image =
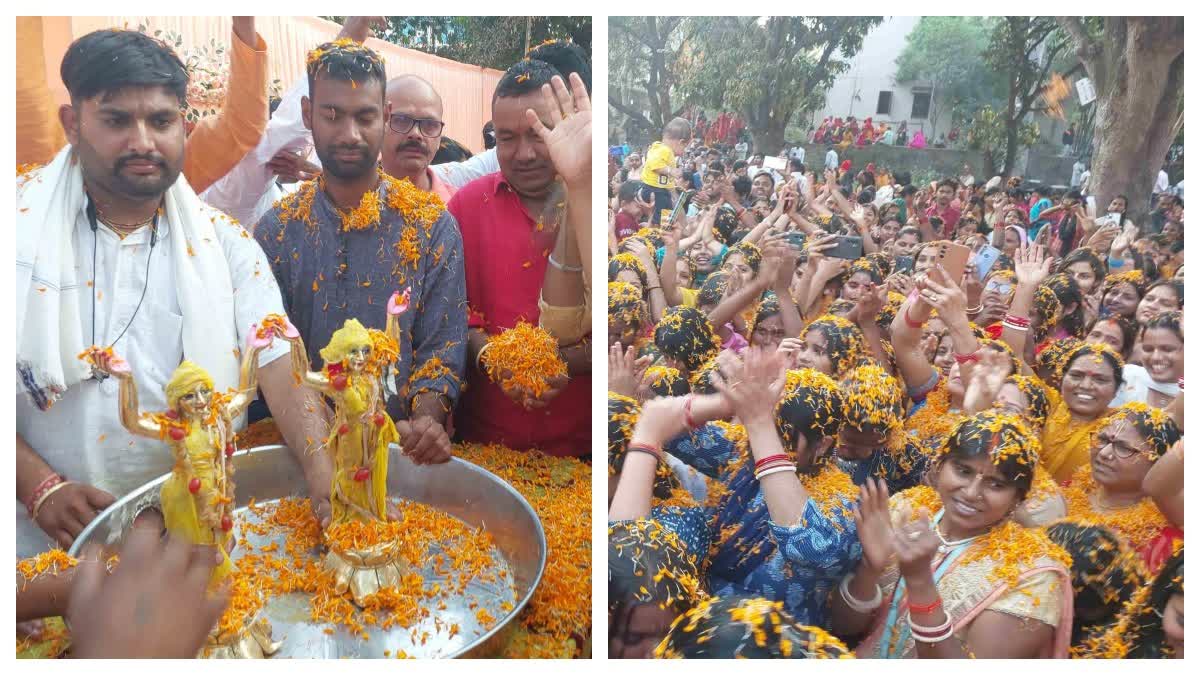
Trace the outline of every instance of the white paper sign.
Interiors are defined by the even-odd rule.
[[[1076,87],[1079,97],[1080,105],[1086,105],[1092,102],[1096,99],[1096,92],[1093,84],[1089,78],[1083,78],[1076,82]]]

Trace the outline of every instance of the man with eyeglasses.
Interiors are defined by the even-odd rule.
[[[385,132],[382,154],[383,169],[389,175],[400,179],[407,178],[418,188],[435,193],[444,203],[450,200],[457,188],[441,179],[428,165],[438,150],[444,125],[442,120],[443,106],[441,98],[430,83],[415,75],[402,75],[389,81],[385,96],[392,109]]]
[[[321,363],[319,352],[347,319],[355,318],[368,328],[384,329],[388,300],[396,291],[411,291],[411,308],[400,316],[400,358],[386,384],[387,409],[397,423],[404,453],[419,464],[449,461],[450,445],[446,424],[459,394],[466,349],[466,299],[462,240],[455,222],[437,196],[385,175],[377,166],[380,154],[422,177],[437,141],[426,132],[440,133],[440,122],[427,116],[440,113],[440,106],[407,104],[411,121],[393,120],[393,106],[387,101],[385,67],[376,53],[360,44],[343,41],[325,44],[310,52],[308,64],[308,96],[302,99],[303,118],[323,167],[323,174],[277,204],[257,225],[254,236],[264,250],[280,286],[289,317],[300,332],[314,364]],[[402,83],[401,91],[420,89],[420,81]],[[387,131],[390,124],[406,132]]]

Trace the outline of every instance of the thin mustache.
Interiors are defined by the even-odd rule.
[[[161,158],[150,156],[129,156],[118,160],[117,167],[119,168],[136,161],[146,162],[150,162],[160,166],[165,165],[165,160]]]

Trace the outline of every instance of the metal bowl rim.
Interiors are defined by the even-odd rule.
[[[522,494],[506,481],[495,474],[480,466],[458,457],[452,457],[450,463],[461,464],[469,470],[486,474],[518,500],[535,523],[540,552],[537,571],[528,590],[516,605],[505,620],[499,622],[484,634],[458,651],[448,655],[447,658],[454,658],[471,651],[474,647],[485,644],[497,634],[508,627],[511,622],[519,619],[519,615],[525,608],[536,592],[544,575],[547,561],[548,549],[544,529],[539,516]],[[150,489],[165,482],[172,474],[168,473],[150,481],[127,495],[119,499],[98,515],[75,539],[68,552],[71,556],[78,557],[85,542],[106,515],[140,498]],[[253,447],[241,454],[249,454],[261,452],[291,451],[285,444],[273,444]],[[391,443],[391,448],[399,450],[399,446]]]

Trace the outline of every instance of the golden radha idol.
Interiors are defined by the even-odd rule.
[[[336,577],[335,591],[341,593],[349,589],[356,603],[384,588],[398,588],[404,568],[397,539],[380,540],[381,531],[376,526],[387,521],[386,493],[389,445],[399,441],[399,433],[386,411],[386,397],[383,385],[387,369],[399,358],[399,317],[409,306],[409,291],[395,294],[388,300],[386,331],[368,330],[356,319],[348,319],[319,353],[326,366],[320,371],[312,371],[303,340],[292,327],[275,333],[290,343],[293,368],[303,384],[320,392],[333,401],[334,415],[325,444],[334,460],[334,474],[331,489],[332,520],[324,535],[330,550],[324,564]]]
[[[223,560],[212,572],[211,582],[214,586],[232,575],[235,568],[228,554],[233,545],[234,469],[231,459],[235,451],[233,421],[244,413],[256,395],[258,356],[265,346],[252,344],[242,357],[238,390],[224,394],[216,392],[210,375],[194,363],[185,360],[176,370],[165,388],[168,405],[166,412],[143,414],[139,409],[137,387],[129,364],[110,349],[92,347],[83,355],[99,370],[118,378],[120,415],[123,426],[132,434],[165,441],[176,458],[171,475],[163,485],[159,495],[165,528],[173,535],[196,544],[216,546]],[[245,622],[230,630],[214,629],[200,655],[209,658],[263,658],[277,652],[281,644],[272,641],[270,625],[264,617],[249,616]]]

